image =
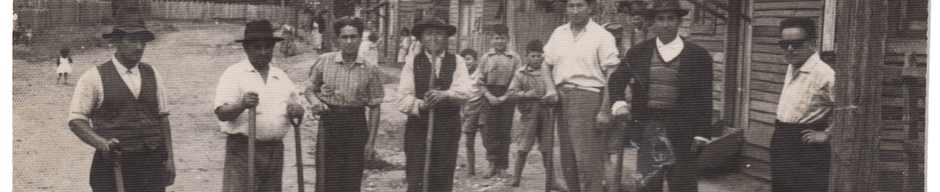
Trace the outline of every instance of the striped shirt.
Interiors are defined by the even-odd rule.
[[[312,66],[308,79],[308,84],[307,89],[313,91],[319,100],[331,106],[352,107],[375,106],[380,105],[384,96],[384,90],[380,74],[377,66],[366,64],[363,58],[358,56],[354,63],[345,63],[341,52],[332,52],[321,55],[319,60]]]
[[[828,113],[832,110],[834,102],[834,88],[835,72],[831,67],[821,60],[818,51],[808,59],[797,71],[791,63],[788,68],[784,84],[778,104],[776,115],[777,120],[784,123],[799,124],[809,124],[826,117]]]

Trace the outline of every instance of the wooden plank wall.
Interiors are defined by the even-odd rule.
[[[745,135],[746,141],[742,151],[745,167],[743,171],[750,175],[765,179],[770,180],[770,160],[769,147],[774,128],[776,108],[787,67],[783,51],[776,45],[780,35],[779,22],[787,18],[802,17],[809,17],[817,20],[818,34],[822,34],[822,19],[824,2],[820,0],[755,0],[753,5],[754,9],[753,22],[753,37],[750,87],[749,94],[749,120]]]

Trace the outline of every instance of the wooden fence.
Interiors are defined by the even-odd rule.
[[[154,0],[150,2],[150,12],[155,19],[179,20],[208,21],[219,20],[251,20],[266,19],[274,23],[292,23],[296,18],[295,16],[296,10],[289,7],[285,7],[270,5],[227,4],[202,2],[184,2],[160,0]]]
[[[102,23],[106,23],[110,20],[111,12],[110,3],[106,2],[86,1],[31,1],[27,3],[20,3],[14,10],[18,15],[18,21],[22,27],[28,27],[37,30],[46,29],[54,27],[65,27],[94,26]]]

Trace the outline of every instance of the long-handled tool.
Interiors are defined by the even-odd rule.
[[[429,175],[431,159],[432,149],[432,145],[434,126],[434,109],[430,107],[428,117],[428,128],[426,140],[426,150],[424,166],[422,186],[422,192],[428,192],[429,184]],[[435,84],[434,81],[435,80],[434,75],[431,75],[431,78],[429,82],[429,88],[433,88],[430,90],[433,90]]]
[[[298,191],[302,192],[306,190],[304,190],[303,164],[302,149],[300,131],[300,127],[302,124],[303,118],[291,118],[290,121],[294,128],[295,144],[295,151],[297,171],[297,175]]]
[[[112,153],[112,157],[114,164],[114,168],[115,180],[117,192],[125,192],[121,162],[122,155],[120,149],[118,145],[114,144],[110,153]],[[118,143],[115,141],[118,139],[111,139],[113,144],[114,143]]]
[[[248,175],[249,187],[248,191],[254,192],[257,189],[256,186],[257,183],[255,179],[255,154],[256,148],[255,150],[256,134],[256,107],[250,107],[249,110],[249,117],[248,122],[249,126],[248,135],[249,139],[248,144],[248,151],[249,155],[248,160],[248,165],[249,173]]]

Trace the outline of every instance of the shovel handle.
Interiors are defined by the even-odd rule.
[[[304,190],[304,185],[303,168],[304,164],[303,163],[301,138],[300,133],[300,127],[302,124],[303,118],[291,118],[290,121],[293,126],[294,130],[295,146],[295,155],[296,159],[297,175],[298,191],[302,192],[306,190]]]
[[[125,192],[122,170],[121,161],[121,152],[116,150],[112,151],[111,152],[113,157],[114,167],[115,178],[116,188],[117,192]]]
[[[248,175],[249,187],[248,191],[252,192],[256,191],[255,171],[255,154],[256,148],[255,150],[256,134],[256,108],[252,106],[249,110],[249,114],[248,125],[249,123],[248,131],[248,135],[249,139],[248,144],[248,151],[249,155],[248,160],[248,167],[249,171]]]

